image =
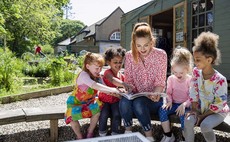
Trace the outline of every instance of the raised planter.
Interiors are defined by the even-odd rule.
[[[56,95],[58,94],[71,92],[73,89],[73,85],[69,85],[71,86],[60,87],[48,89],[43,90],[34,92],[27,93],[21,94],[10,96],[5,96],[1,98],[0,99],[0,103],[4,104],[13,102],[21,100],[27,100],[33,98],[45,97],[51,95]]]

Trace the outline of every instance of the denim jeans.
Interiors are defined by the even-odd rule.
[[[153,101],[146,97],[139,97],[133,100],[129,100],[124,97],[123,96],[119,103],[119,107],[121,116],[123,120],[124,124],[125,127],[129,127],[132,126],[133,122],[132,121],[133,115],[135,115],[139,121],[144,131],[148,131],[151,130],[151,114],[157,114],[158,116],[158,111],[159,109],[162,105],[162,98],[157,102],[153,102]]]
[[[117,103],[111,103],[113,104],[108,103],[104,103],[103,107],[100,114],[99,121],[99,132],[104,133],[108,132],[107,131],[107,121],[110,116],[111,120],[111,125],[112,133],[118,134],[120,130],[121,122],[121,118],[119,110],[119,102],[115,102]]]

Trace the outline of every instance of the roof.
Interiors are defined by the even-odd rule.
[[[130,20],[134,18],[139,14],[150,6],[154,3],[156,3],[157,0],[152,0],[148,2],[147,3],[140,6],[124,14],[122,17],[127,15],[131,13],[135,13],[132,17],[131,16],[127,22],[126,20],[126,23],[130,21]]]
[[[119,7],[115,9],[110,15],[106,17],[91,25],[87,27],[87,26],[83,28],[83,29],[78,32],[76,36],[81,34],[82,33],[86,32],[87,33],[84,38],[85,38],[95,35],[95,30],[96,28],[95,27],[99,25],[100,25],[110,17],[113,13],[119,9],[124,13],[122,9]]]
[[[71,38],[69,38],[65,40],[58,43],[58,45],[69,45],[70,43]]]

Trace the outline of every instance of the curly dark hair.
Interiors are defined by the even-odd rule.
[[[213,59],[212,64],[217,65],[221,62],[221,55],[219,49],[218,50],[219,37],[218,35],[210,32],[202,32],[194,41],[193,53],[194,52],[201,52],[204,56],[208,57],[212,57]]]
[[[119,56],[123,58],[125,56],[126,50],[124,48],[120,47],[116,48],[110,48],[107,50],[106,51],[104,55],[105,59],[105,61],[111,61],[111,58],[112,60],[115,56]]]

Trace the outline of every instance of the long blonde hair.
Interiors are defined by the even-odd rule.
[[[151,42],[152,41],[153,41],[153,45],[155,45],[155,38],[153,36],[151,28],[148,23],[142,22],[138,23],[136,23],[134,27],[132,32],[131,47],[133,57],[135,62],[137,63],[138,61],[138,55],[139,57],[138,51],[136,45],[136,38],[142,38],[140,37],[149,38]]]

